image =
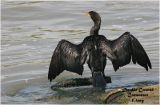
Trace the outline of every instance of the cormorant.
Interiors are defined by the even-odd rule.
[[[81,43],[77,45],[70,42],[66,40],[61,40],[58,44],[54,51],[50,64],[48,76],[48,79],[51,81],[62,72],[65,70],[69,71],[82,75],[83,71],[83,64],[87,61],[88,65],[92,72],[93,82],[93,86],[100,87],[104,88],[105,86],[104,71],[106,63],[106,57],[108,57],[111,61],[113,65],[114,70],[116,71],[121,67],[130,63],[131,59],[135,65],[137,63],[143,67],[148,71],[148,66],[151,70],[152,67],[149,59],[144,49],[138,40],[132,35],[128,32],[126,32],[123,34],[118,38],[114,40],[110,40],[106,39],[106,37],[102,35],[99,35],[99,31],[101,23],[101,18],[98,13],[94,11],[89,11],[88,14],[94,22],[94,26],[91,28],[90,32],[90,36],[87,36]]]

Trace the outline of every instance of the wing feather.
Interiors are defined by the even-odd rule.
[[[130,63],[130,62],[132,58],[133,63],[135,64],[137,63],[143,67],[147,70],[148,70],[148,66],[151,70],[152,66],[150,62],[149,58],[146,52],[138,40],[132,35],[128,32],[125,32],[125,33],[115,40],[112,41],[106,40],[104,47],[104,50],[108,50],[109,48],[107,47],[110,47],[110,50],[111,48],[114,54],[111,54],[116,56],[116,59],[114,59],[110,57],[115,71],[117,71],[119,68],[120,67],[124,66]]]
[[[130,35],[132,43],[132,59],[133,63],[137,63],[136,62],[140,65],[143,66],[148,72],[148,66],[151,70],[152,66],[148,56],[146,52],[138,40],[132,35]]]
[[[80,57],[81,50],[79,46],[71,43],[71,42],[65,40],[61,40],[58,44],[54,51],[53,56],[52,56],[49,68],[48,77],[48,78],[51,82],[53,78],[54,80],[56,77],[57,76],[65,70],[70,71],[76,73],[80,75],[82,75],[83,71],[83,65],[80,60],[81,55]]]

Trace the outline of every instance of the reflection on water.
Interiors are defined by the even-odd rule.
[[[1,39],[2,47],[2,66],[1,64],[2,72],[2,103],[38,103],[99,103],[98,101],[92,100],[88,97],[89,98],[82,98],[86,89],[91,97],[94,97],[94,95],[90,93],[93,92],[90,86],[88,87],[83,87],[71,90],[74,94],[65,93],[70,96],[64,96],[63,92],[55,91],[50,90],[49,86],[51,85],[47,79],[47,75],[49,63],[54,49],[59,41],[62,39],[68,40],[74,43],[79,43],[87,36],[92,25],[90,18],[85,16],[84,13],[90,10],[94,10],[98,11],[101,15],[102,19],[102,25],[100,33],[104,35],[109,39],[114,39],[120,36],[124,31],[130,31],[142,44],[146,50],[150,58],[152,63],[153,69],[147,72],[140,66],[131,64],[126,66],[122,68],[118,71],[114,72],[110,61],[107,62],[105,73],[112,77],[112,83],[107,85],[107,89],[124,86],[122,87],[132,86],[139,82],[147,81],[151,81],[151,83],[158,83],[158,71],[159,67],[158,58],[158,41],[159,22],[158,13],[158,2],[121,2],[84,2],[40,2],[34,1],[30,2],[22,1],[12,1],[8,2],[2,2],[2,41]],[[53,84],[57,81],[59,81],[70,78],[81,77],[79,75],[65,71],[53,82]],[[89,68],[85,65],[85,70],[82,77],[87,77],[91,76]],[[82,95],[75,95],[76,91],[82,94]],[[60,97],[61,94],[64,97]]]

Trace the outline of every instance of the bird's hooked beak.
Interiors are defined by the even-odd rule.
[[[88,11],[86,14],[85,12],[85,15],[90,17],[90,15]]]

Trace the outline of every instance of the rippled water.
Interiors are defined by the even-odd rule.
[[[53,51],[57,44],[61,39],[65,39],[70,41],[74,43],[78,43],[82,41],[89,33],[90,28],[93,24],[90,18],[85,16],[85,12],[92,10],[99,12],[102,18],[102,24],[101,28],[100,33],[104,35],[109,39],[114,39],[120,36],[124,31],[130,31],[141,43],[144,47],[150,58],[153,68],[147,72],[143,68],[138,65],[133,65],[132,63],[122,68],[115,73],[109,60],[105,70],[105,74],[111,76],[113,82],[106,88],[111,88],[123,86],[124,87],[132,85],[138,82],[149,81],[158,82],[158,76],[159,64],[158,60],[159,56],[158,54],[159,32],[158,2],[144,2],[140,1],[132,2],[110,2],[112,1],[104,2],[58,2],[27,2],[23,1],[21,2],[11,1],[9,2],[2,2],[2,34],[1,39],[2,54],[1,52],[2,58],[1,73],[2,103],[48,103],[93,103],[88,100],[78,99],[80,101],[75,101],[77,96],[73,97],[64,98],[60,100],[57,98],[49,101],[42,98],[52,96],[59,93],[55,91],[50,90],[50,85],[51,85],[47,79],[48,68]],[[81,76],[66,71],[60,75],[54,82],[62,80],[69,78],[81,77]],[[85,69],[83,75],[83,77],[90,77],[91,75],[89,68],[85,64]],[[84,87],[81,88],[83,92]],[[81,90],[77,90],[78,93]]]

